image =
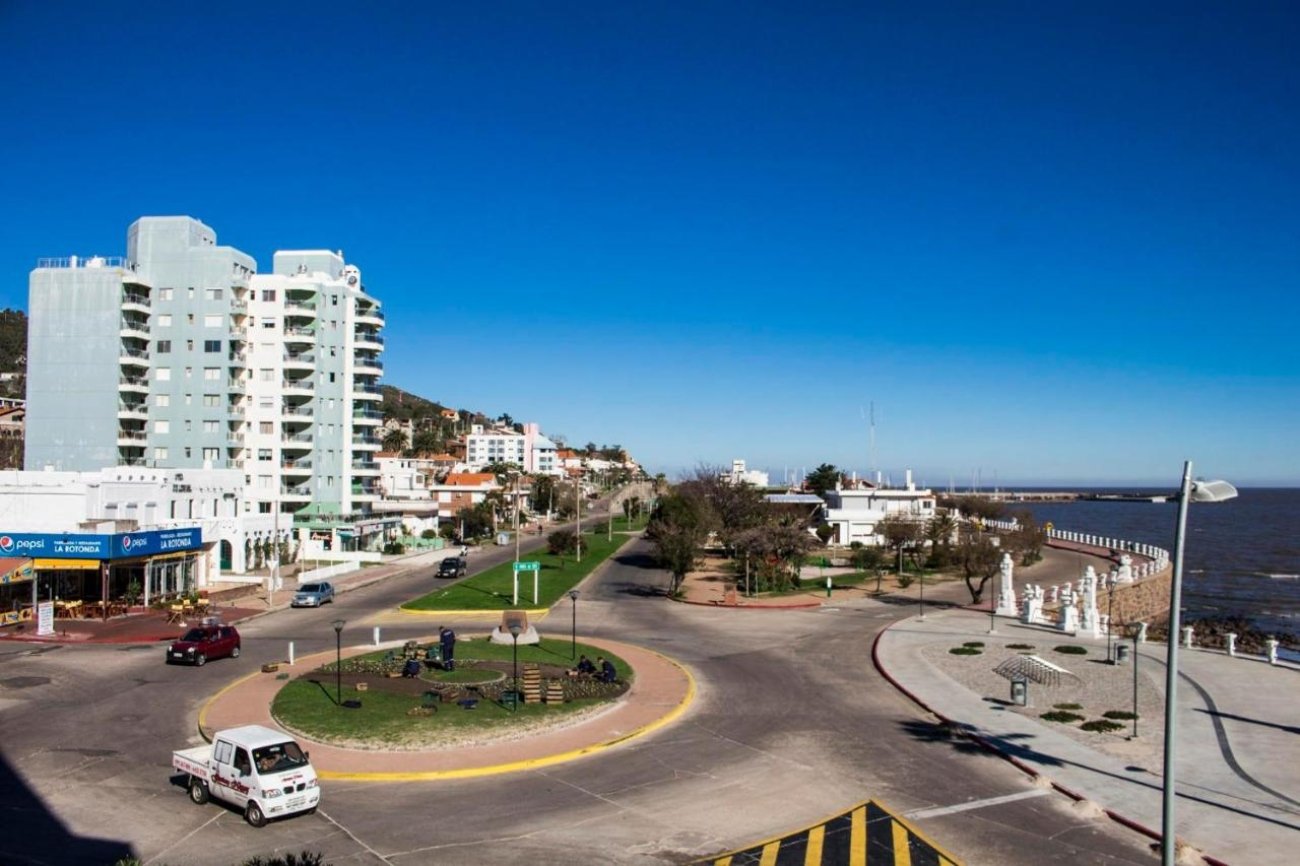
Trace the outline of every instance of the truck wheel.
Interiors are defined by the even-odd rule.
[[[241,647],[237,645],[232,649],[231,656],[233,658],[238,658],[241,653]]]
[[[205,665],[207,660],[204,654],[201,653],[196,656],[195,661],[195,666],[201,666]]]
[[[266,823],[266,818],[259,805],[255,801],[250,801],[246,807],[245,818],[248,824],[256,828],[262,828]]]
[[[203,781],[197,778],[192,778],[189,787],[189,796],[193,803],[200,805],[207,803],[209,799],[209,791]]]

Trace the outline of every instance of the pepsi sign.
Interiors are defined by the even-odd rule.
[[[201,549],[203,535],[198,527],[158,530],[113,534],[0,533],[0,556],[55,558],[77,558],[110,559],[147,556],[154,554]]]

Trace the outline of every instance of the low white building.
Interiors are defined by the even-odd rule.
[[[904,488],[867,487],[856,489],[835,489],[826,493],[826,522],[834,531],[827,543],[845,547],[856,541],[868,546],[880,545],[884,540],[878,533],[878,524],[888,517],[898,516],[919,521],[934,518],[936,511],[936,498],[930,489],[916,487],[908,469]]]
[[[236,469],[167,469],[121,466],[94,471],[0,471],[0,531],[15,533],[46,533],[73,532],[86,524],[106,522],[148,530],[198,526],[202,531],[204,557],[198,575],[200,587],[218,579],[223,572],[243,573],[249,569],[248,551],[276,535],[275,516],[245,511],[245,473]],[[286,515],[278,528],[280,540],[292,542],[292,523]]]
[[[757,487],[764,488],[769,486],[769,476],[767,472],[747,469],[745,460],[738,459],[732,461],[732,466],[730,472],[724,472],[721,477],[734,485],[742,484],[749,484]]]

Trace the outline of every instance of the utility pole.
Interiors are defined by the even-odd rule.
[[[576,562],[581,562],[581,488],[580,477],[575,475],[575,503],[576,525]]]

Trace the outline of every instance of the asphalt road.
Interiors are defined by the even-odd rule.
[[[290,639],[302,654],[333,646],[332,619],[346,618],[345,642],[369,642],[374,615],[424,591],[434,582],[429,568],[341,595],[331,607],[275,612],[242,625],[244,656],[195,668],[164,666],[162,647],[42,646],[6,642],[0,652],[0,863],[106,864],[131,853],[148,863],[227,866],[259,854],[313,849],[335,864],[515,863],[677,863],[778,835],[872,797],[912,819],[922,833],[969,864],[1153,864],[1145,842],[1103,818],[1090,817],[1059,795],[1042,792],[1006,762],[950,740],[876,673],[870,662],[870,643],[880,628],[914,609],[869,601],[810,611],[723,610],[671,603],[659,595],[667,576],[653,568],[643,542],[636,542],[584,587],[578,610],[579,633],[639,643],[677,658],[691,668],[700,689],[696,703],[680,721],[656,734],[569,764],[503,776],[431,783],[326,782],[321,811],[255,829],[221,805],[193,806],[171,774],[170,752],[195,742],[196,711],[211,693],[267,661],[283,658]],[[437,623],[399,621],[384,627],[385,640],[431,634]],[[514,553],[504,548],[471,556],[471,572]]]

